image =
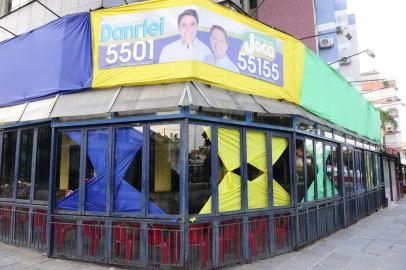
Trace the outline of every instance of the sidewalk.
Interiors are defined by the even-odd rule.
[[[254,262],[252,264],[236,266],[228,269],[233,270],[256,270],[260,269],[285,270],[300,270],[304,269],[319,270],[334,270],[338,269],[359,270],[370,270],[374,269],[385,270],[406,270],[406,199],[399,202],[392,203],[389,207],[361,220],[357,223],[347,228],[318,241],[313,244],[298,251],[275,257]]]
[[[303,269],[324,270],[346,269],[351,270],[369,270],[373,269],[386,270],[406,270],[406,199],[392,204],[387,208],[371,215],[346,229],[337,232],[297,252],[293,252],[245,265],[241,265],[229,268],[229,270],[256,270],[260,269],[285,270],[299,270]],[[39,270],[90,270],[125,269],[118,267],[113,267],[74,261],[48,258],[39,252],[6,244],[0,242],[0,270],[12,269]]]

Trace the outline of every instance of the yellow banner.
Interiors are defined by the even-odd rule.
[[[96,11],[91,13],[93,60],[93,88],[102,88],[123,85],[142,85],[196,80],[234,91],[290,101],[299,105],[304,63],[304,44],[290,36],[210,1],[202,0],[159,0],[139,3]]]

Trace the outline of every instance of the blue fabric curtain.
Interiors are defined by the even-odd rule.
[[[114,192],[114,211],[119,212],[140,212],[142,209],[142,194],[127,182],[124,178],[130,165],[142,147],[142,140],[143,136],[141,132],[133,128],[120,128],[116,129],[115,140],[115,149]],[[107,168],[107,161],[104,152],[108,145],[108,132],[101,132],[88,133],[88,143],[105,147],[89,147],[87,153],[97,174],[86,183],[86,193],[85,210],[90,211],[106,211]],[[79,190],[77,189],[72,194],[57,202],[57,208],[68,210],[78,210],[78,206]],[[155,204],[149,201],[149,212],[155,214],[166,214]],[[77,143],[80,143],[80,133],[76,132],[67,132],[68,136]]]
[[[89,13],[79,13],[61,17],[41,27],[0,43],[0,82],[0,106],[19,103],[47,96],[80,90],[91,87],[92,67],[91,30]]]

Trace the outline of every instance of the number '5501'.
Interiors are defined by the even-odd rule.
[[[271,63],[267,60],[257,57],[247,55],[241,52],[239,52],[238,59],[238,66],[240,70],[247,71],[250,73],[254,74],[258,74],[259,76],[263,76],[267,78],[271,78],[275,81],[277,81],[278,80],[280,76],[277,63]]]
[[[147,41],[139,41],[132,43],[127,42],[120,45],[116,44],[110,44],[107,48],[106,56],[105,59],[108,64],[113,64],[119,61],[122,63],[126,63],[133,59],[136,61],[152,60],[154,55],[154,51],[153,40],[149,40]]]

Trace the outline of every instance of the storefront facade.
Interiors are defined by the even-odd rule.
[[[178,1],[153,1],[118,8],[62,18],[24,37],[35,39],[35,33],[55,33],[60,25],[63,39],[53,39],[55,49],[61,40],[66,43],[63,50],[49,51],[61,60],[55,72],[60,75],[59,80],[48,79],[12,81],[3,101],[0,111],[1,134],[0,183],[1,224],[0,238],[5,241],[46,251],[49,256],[149,268],[215,268],[288,252],[294,250],[354,223],[384,206],[391,193],[394,174],[390,168],[396,159],[394,155],[382,153],[379,141],[379,122],[375,122],[377,112],[341,78],[294,39],[207,1]],[[174,7],[182,11],[178,18],[179,29],[183,16],[194,17],[196,12],[221,12],[254,28],[272,32],[268,43],[278,49],[272,58],[274,76],[269,79],[242,72],[245,68],[240,60],[237,73],[230,66],[221,68],[199,61],[152,62],[147,65],[123,64],[129,44],[123,43],[120,50],[114,51],[116,41],[125,36],[122,22],[135,12],[164,10]],[[164,35],[167,17],[153,15],[142,21],[146,36]],[[0,53],[10,51],[20,42],[18,38],[0,45]],[[208,39],[209,29],[202,27],[199,34],[202,40]],[[154,40],[136,44],[143,48],[159,42]],[[140,34],[141,24],[132,24],[137,31],[127,33]],[[93,46],[93,58],[85,55]],[[342,111],[344,97],[349,109]],[[141,51],[134,49],[131,53],[145,56]],[[221,31],[219,27],[211,27],[210,32]],[[72,57],[67,57],[66,47],[70,49]],[[85,63],[75,63],[84,59],[90,60]]]

